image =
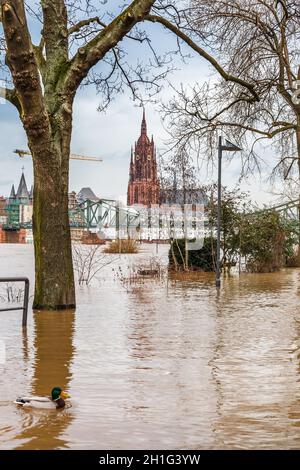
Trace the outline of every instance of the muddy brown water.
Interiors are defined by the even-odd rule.
[[[0,365],[0,449],[167,449],[204,448],[219,449],[284,448],[295,449],[300,447],[300,271],[296,269],[269,274],[235,276],[225,281],[218,296],[212,275],[203,275],[197,279],[169,281],[168,285],[162,282],[149,280],[143,284],[124,286],[114,277],[111,265],[91,287],[78,288],[78,306],[76,312],[30,313],[27,332],[22,332],[20,312],[0,313],[0,340],[6,349],[6,362]],[[32,245],[0,245],[0,276],[15,275],[32,275]],[[52,387],[59,385],[71,393],[70,405],[61,411],[19,409],[12,401],[19,395],[48,395]],[[114,265],[126,267],[135,259],[146,259],[154,248],[148,246],[138,255],[116,257]],[[159,247],[160,255],[165,258],[165,247]]]

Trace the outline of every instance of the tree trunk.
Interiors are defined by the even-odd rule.
[[[297,152],[298,162],[297,160],[298,166],[298,175],[299,187],[300,185],[300,116],[298,116],[297,121],[296,137],[297,145]],[[297,254],[298,262],[298,266],[300,262],[300,191],[299,189],[299,194],[298,199],[299,197],[298,206],[298,256]]]
[[[72,106],[74,94],[64,93],[53,76],[59,66],[67,60],[67,43],[65,39],[55,37],[55,30],[60,35],[64,28],[52,30],[52,41],[46,48],[48,59],[47,75],[44,73],[44,89],[42,89],[40,74],[27,25],[23,0],[0,0],[2,11],[2,18],[7,47],[6,62],[11,72],[17,96],[19,114],[25,130],[33,159],[34,173],[34,198],[33,223],[35,258],[35,294],[33,308],[50,309],[71,308],[75,306],[75,296],[68,212],[68,188],[70,143],[72,124]],[[59,17],[66,21],[64,11],[60,10]],[[46,27],[54,27],[49,18]],[[49,12],[58,12],[53,5]]]
[[[68,216],[68,191],[62,175],[51,175],[51,170],[45,166],[39,165],[37,162],[34,166],[34,192],[33,225],[35,260],[35,293],[33,307],[37,309],[50,309],[75,308],[75,294],[72,259],[71,243]]]
[[[31,144],[34,166],[33,228],[35,257],[35,293],[33,307],[37,309],[51,309],[55,310],[75,307],[75,293],[70,232],[68,212],[68,196],[69,162],[71,127],[71,120],[64,116],[64,120],[58,118],[64,129],[58,129],[52,121],[53,137],[51,145],[39,147],[37,143]]]

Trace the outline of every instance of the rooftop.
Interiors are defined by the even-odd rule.
[[[95,201],[95,202],[99,200],[99,199],[95,194],[90,187],[85,187],[80,190],[77,195],[77,199],[79,203],[83,202],[87,200]]]
[[[26,182],[25,177],[23,172],[22,174],[17,192],[16,197],[18,199],[24,199],[24,198],[28,199],[29,197],[29,193]]]

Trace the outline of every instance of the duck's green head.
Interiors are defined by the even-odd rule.
[[[51,396],[52,400],[55,401],[59,399],[60,398],[67,399],[65,398],[70,398],[70,396],[67,392],[63,391],[62,390],[60,387],[55,387],[52,389]]]

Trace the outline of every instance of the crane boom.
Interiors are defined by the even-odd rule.
[[[22,158],[27,155],[31,155],[30,151],[20,149],[16,149],[15,151],[14,149],[14,153],[18,154],[20,158]]]
[[[103,160],[101,158],[88,156],[84,156],[76,154],[71,154],[70,157],[73,160],[84,160],[89,161],[102,162]],[[31,156],[31,152],[27,150],[17,149],[16,150],[15,148],[14,153],[18,154],[20,158],[22,158],[26,156]]]
[[[70,157],[71,159],[76,160],[80,160],[97,161],[101,162],[104,161],[100,158],[96,157],[84,156],[76,154],[71,154]]]

